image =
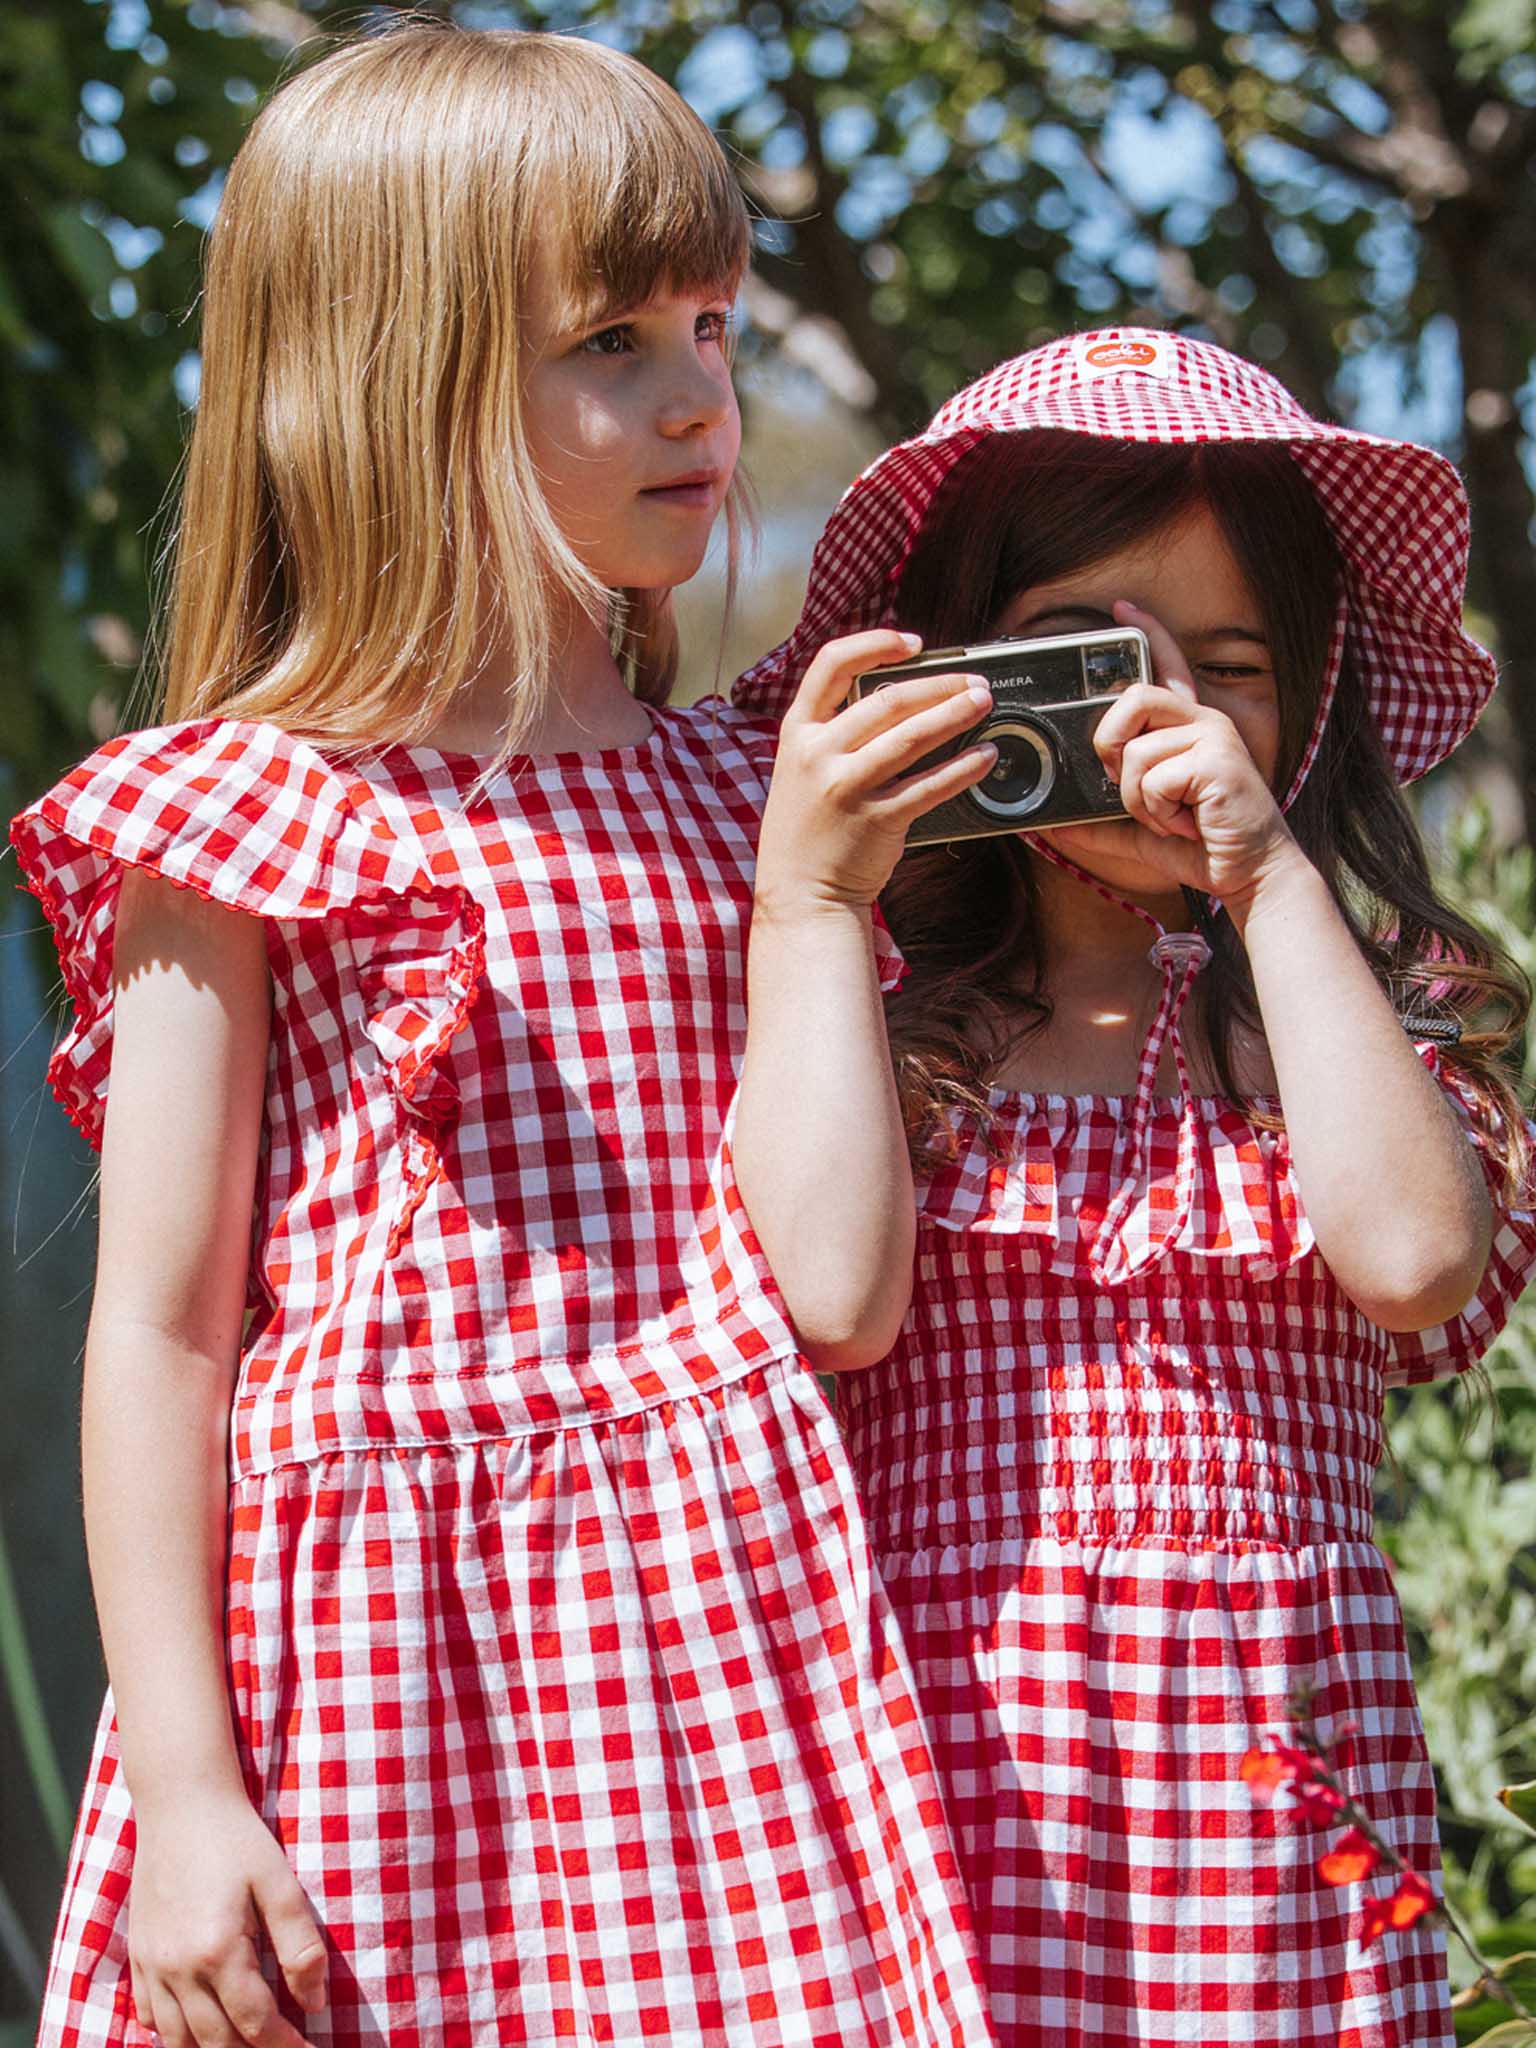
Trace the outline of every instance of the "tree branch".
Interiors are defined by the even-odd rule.
[[[779,83],[785,102],[802,127],[815,194],[814,209],[792,222],[800,274],[787,261],[774,265],[774,282],[799,304],[836,321],[879,391],[877,410],[884,426],[902,434],[913,431],[932,411],[925,389],[908,371],[897,336],[874,319],[870,309],[870,288],[855,244],[837,225],[834,212],[848,185],[828,164],[823,150],[819,111],[812,81],[796,67]]]

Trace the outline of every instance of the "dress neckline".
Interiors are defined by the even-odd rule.
[[[985,1091],[989,1104],[998,1109],[1020,1109],[1070,1108],[1082,1113],[1097,1111],[1117,1117],[1129,1114],[1138,1100],[1133,1090],[1109,1093],[1061,1091],[990,1087]],[[1243,1115],[1242,1105],[1222,1094],[1193,1094],[1190,1099],[1196,1109],[1212,1115],[1224,1110]],[[1177,1113],[1182,1103],[1179,1095],[1159,1094],[1150,1098],[1150,1109],[1157,1114]],[[1280,1109],[1280,1097],[1272,1092],[1259,1092],[1247,1099],[1256,1107],[1265,1111]]]

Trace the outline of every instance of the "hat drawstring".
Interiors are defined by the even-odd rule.
[[[1178,1023],[1198,975],[1212,957],[1208,942],[1196,931],[1168,931],[1152,913],[1112,891],[1037,835],[1030,835],[1030,847],[1094,891],[1099,897],[1139,918],[1158,934],[1147,955],[1162,977],[1159,1005],[1140,1054],[1133,1115],[1116,1154],[1121,1164],[1114,1190],[1087,1253],[1089,1268],[1101,1287],[1125,1285],[1166,1255],[1188,1223],[1193,1200],[1199,1136],[1194,1097]],[[1180,1115],[1172,1202],[1154,1203],[1151,1185],[1151,1117],[1163,1046],[1171,1041],[1180,1092]],[[1128,1240],[1122,1229],[1140,1197],[1147,1213],[1136,1243]]]

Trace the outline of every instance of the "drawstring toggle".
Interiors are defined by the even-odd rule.
[[[1208,964],[1212,956],[1210,946],[1201,934],[1190,931],[1163,932],[1148,950],[1148,959],[1160,972],[1169,967],[1177,971],[1198,972]]]

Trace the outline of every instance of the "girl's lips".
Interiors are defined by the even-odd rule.
[[[654,502],[664,503],[686,508],[704,508],[713,504],[718,485],[718,472],[695,472],[684,476],[669,484],[646,487],[641,494]]]

